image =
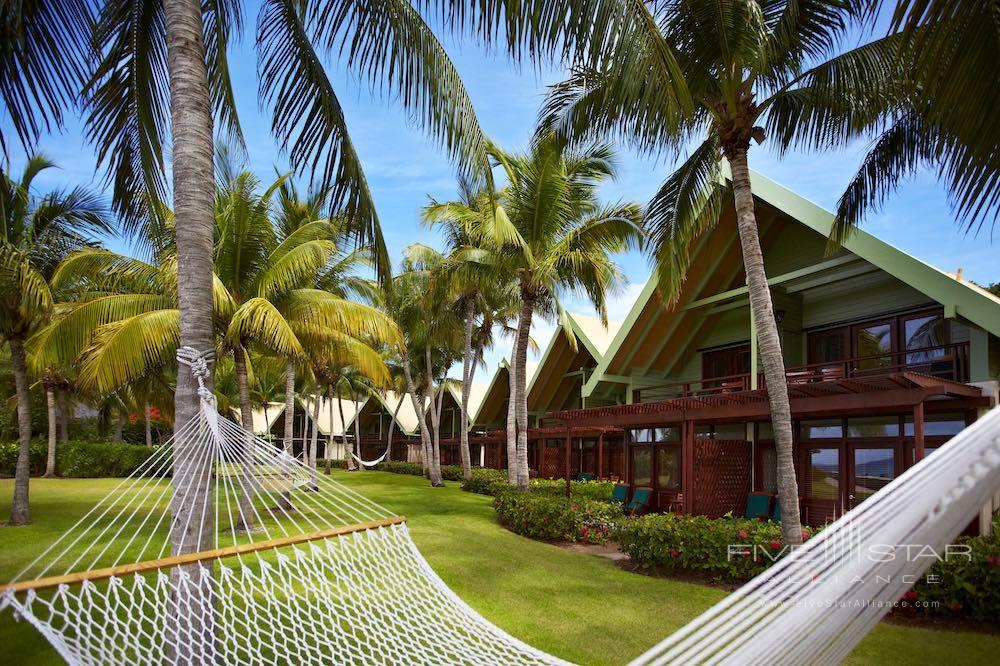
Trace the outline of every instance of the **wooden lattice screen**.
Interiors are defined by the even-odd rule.
[[[752,457],[750,443],[743,440],[717,440],[698,438],[695,443],[694,452],[694,514],[717,518],[731,511],[734,515],[742,516],[744,510],[747,494],[750,490]]]

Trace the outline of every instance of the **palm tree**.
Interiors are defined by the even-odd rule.
[[[528,423],[525,367],[531,323],[534,313],[558,317],[561,326],[576,344],[558,298],[566,291],[584,292],[591,300],[602,319],[606,321],[606,300],[608,292],[620,286],[620,272],[609,255],[638,245],[642,239],[640,207],[631,203],[601,204],[597,197],[597,186],[615,176],[612,149],[607,145],[593,144],[578,150],[570,148],[566,141],[551,132],[539,132],[526,154],[511,154],[491,145],[491,153],[506,175],[509,185],[497,196],[501,207],[485,217],[482,234],[494,247],[503,249],[506,263],[517,277],[521,307],[510,367],[513,408],[516,425],[516,445],[512,447],[516,453],[515,467],[517,487],[528,490],[527,435]],[[511,426],[508,422],[508,439],[511,435]]]
[[[53,191],[39,196],[33,189],[33,181],[41,173],[56,166],[41,155],[35,155],[29,159],[19,180],[14,180],[5,170],[0,169],[0,308],[0,340],[9,344],[15,379],[20,448],[16,466],[11,525],[24,525],[31,522],[28,503],[30,427],[30,400],[25,340],[43,324],[51,311],[53,299],[48,280],[59,261],[72,251],[95,243],[95,237],[112,233],[108,214],[100,199],[85,188]]]
[[[897,54],[893,36],[848,50],[808,70],[806,65],[831,54],[854,19],[865,16],[864,3],[776,2],[764,12],[755,4],[731,1],[708,3],[687,0],[656,5],[648,39],[661,45],[655,50],[635,50],[631,59],[607,70],[580,68],[565,82],[552,88],[544,123],[573,138],[613,132],[638,150],[679,152],[700,134],[704,137],[649,202],[646,212],[651,254],[655,259],[665,301],[676,301],[689,262],[691,242],[717,225],[725,196],[722,157],[727,160],[759,354],[769,396],[776,448],[783,539],[791,546],[802,542],[794,471],[790,413],[782,353],[759,241],[748,167],[748,153],[752,140],[759,144],[771,135],[780,149],[796,144],[830,145],[870,124],[884,100],[894,97],[899,86],[892,79],[899,69],[888,64]],[[693,107],[678,114],[674,95],[667,89],[679,80],[676,76],[660,76],[663,53],[669,53],[678,65]]]
[[[879,207],[900,182],[922,168],[931,167],[948,188],[956,215],[968,230],[978,230],[988,222],[994,225],[1000,214],[1000,157],[994,147],[1000,143],[1000,119],[992,110],[1000,106],[1000,70],[995,66],[1000,33],[995,3],[954,0],[896,0],[886,37],[868,49],[869,62],[863,71],[871,94],[864,104],[874,112],[863,115],[856,99],[821,109],[828,115],[831,132],[811,140],[796,132],[793,139],[797,145],[826,147],[829,142],[844,145],[861,136],[875,135],[871,149],[838,204],[834,241],[841,241],[872,208]],[[810,107],[800,111],[786,104],[781,122],[799,126],[803,112],[811,113]],[[817,85],[832,79],[826,68],[820,66],[806,77],[806,85]],[[857,121],[845,129],[840,120],[853,116]],[[872,3],[874,12],[881,3]]]
[[[476,368],[481,361],[482,351],[492,339],[493,327],[519,298],[514,275],[497,265],[499,258],[481,234],[485,216],[492,213],[495,201],[487,191],[476,191],[466,180],[459,180],[460,199],[456,201],[438,202],[432,199],[430,204],[424,208],[423,219],[426,224],[444,226],[448,255],[438,268],[442,278],[450,282],[450,291],[464,326],[461,400],[460,451],[464,478],[469,479],[472,475],[468,435],[469,425],[469,400]]]

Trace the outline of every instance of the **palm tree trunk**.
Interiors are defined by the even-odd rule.
[[[387,448],[386,461],[388,462],[392,460],[392,445],[394,432],[399,411],[403,402],[402,397],[398,400],[389,425],[387,436]]]
[[[313,428],[307,455],[307,463],[310,476],[315,480],[316,470],[316,459],[318,444],[318,438],[319,432],[318,421],[320,410],[321,393],[318,386],[313,395],[314,400],[313,411]],[[314,480],[310,487],[311,491],[318,488]]]
[[[31,523],[29,504],[30,453],[31,431],[30,399],[25,352],[22,338],[15,336],[9,339],[16,387],[19,443],[19,451],[15,469],[15,481],[11,517],[9,523],[12,526],[26,525]]]
[[[508,484],[516,487],[518,474],[517,469],[517,452],[516,395],[517,361],[518,339],[516,335],[508,368],[509,382],[508,402],[506,426],[507,442],[507,456]]]
[[[423,405],[419,404],[418,399],[418,394],[412,377],[412,373],[408,351],[404,349],[402,356],[402,364],[404,375],[407,385],[407,391],[418,419],[418,423],[420,431],[422,447],[424,452],[424,458],[423,462],[427,470],[430,471],[429,451],[430,445],[430,435],[427,425]],[[432,485],[440,485],[440,477],[436,482],[431,472],[431,479]]]
[[[356,394],[352,394],[352,398],[355,409],[353,420],[354,438],[354,449],[359,459],[363,459],[361,444],[360,423],[358,416],[359,406],[359,401]],[[358,464],[358,471],[364,471],[364,465]]]
[[[248,532],[254,529],[254,517],[252,500],[254,453],[254,431],[252,410],[245,348],[238,346],[233,349],[234,369],[238,390],[241,424],[245,432],[243,449],[240,453],[242,460],[241,468],[242,480],[240,492],[240,515],[241,525],[236,528]]]
[[[284,423],[284,434],[283,443],[285,452],[289,455],[293,455],[294,411],[294,394],[295,372],[295,365],[292,359],[286,360],[285,375],[285,400]]]
[[[471,371],[474,366],[472,343],[475,311],[475,297],[467,298],[465,313],[465,334],[463,356],[463,374],[460,421],[460,453],[463,470],[463,477],[468,480],[472,478],[471,458],[468,433],[469,422],[468,407],[471,390]]]
[[[119,443],[123,441],[124,421],[124,411],[120,408],[116,408],[115,423],[113,435],[113,442]]]
[[[525,491],[529,489],[529,474],[527,450],[528,442],[527,436],[528,426],[528,418],[526,398],[526,361],[529,335],[534,306],[534,300],[522,291],[523,302],[518,326],[517,361],[519,370],[516,377],[516,405],[515,412],[517,427],[517,487]]]
[[[144,419],[145,441],[145,446],[152,446],[152,434],[150,416],[150,406],[148,402],[144,402]]]
[[[769,398],[777,459],[777,482],[782,521],[783,542],[790,547],[802,543],[798,496],[798,488],[795,474],[790,409],[782,351],[765,270],[756,221],[748,167],[746,148],[733,150],[728,156],[732,173],[737,222],[754,322],[757,333],[759,352]]]
[[[324,459],[325,463],[325,474],[330,475],[332,471],[333,434],[333,420],[334,416],[333,407],[334,389],[333,384],[328,384],[327,388],[328,402],[328,411],[329,421],[331,425],[330,431],[327,442]]]
[[[72,412],[72,402],[68,397],[68,390],[64,388],[58,392],[58,402],[60,417],[59,421],[60,427],[60,440],[66,443],[69,439],[69,422]]]
[[[46,400],[47,406],[48,432],[48,444],[46,469],[44,477],[56,477],[56,471],[57,421],[57,409],[55,393],[54,389],[50,387],[45,387]]]
[[[430,345],[425,345],[425,359],[427,375],[427,388],[430,398],[428,409],[430,413],[432,428],[430,443],[430,459],[429,463],[430,479],[434,486],[442,485],[439,442],[440,434],[440,424],[439,415],[436,406],[432,374],[432,350]],[[444,384],[442,380],[440,388],[443,397]]]
[[[356,468],[354,460],[350,453],[348,441],[348,436],[346,428],[346,421],[343,410],[343,402],[338,398],[338,406],[342,431],[342,446],[347,466],[347,471],[354,471]]]
[[[213,164],[213,123],[203,36],[202,6],[200,0],[164,0],[168,74],[171,97],[172,175],[178,274],[179,344],[206,353],[214,349],[212,272],[215,186]],[[171,554],[176,555],[210,549],[216,534],[214,522],[214,476],[199,467],[196,437],[190,442],[174,443],[171,512]],[[215,645],[214,616],[210,594],[211,568],[194,565],[184,568],[192,578],[183,599],[176,598],[167,618],[166,641],[174,647],[169,661],[181,662],[192,658],[190,645]],[[200,404],[198,380],[183,365],[178,370],[175,397],[175,428],[180,429],[199,416]],[[216,661],[215,656],[202,649],[196,658],[203,661]],[[208,390],[213,389],[213,372],[202,380]],[[171,575],[177,577],[179,569],[173,569]]]
[[[30,452],[31,430],[30,399],[25,352],[22,338],[15,336],[9,340],[14,371],[17,405],[19,444],[19,451],[15,469],[15,481],[10,526],[16,526],[31,524],[29,503]]]

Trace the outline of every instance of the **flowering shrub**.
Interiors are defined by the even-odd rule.
[[[422,465],[418,463],[398,461],[389,461],[377,464],[374,468],[378,470],[393,473],[419,476],[423,475]],[[461,466],[453,465],[442,465],[441,468],[442,477],[444,480],[461,481],[465,478]]]
[[[788,551],[782,543],[780,524],[732,518],[711,519],[706,517],[669,514],[657,514],[630,519],[621,523],[616,534],[621,550],[640,566],[702,573],[719,582],[734,582],[747,580],[762,572]],[[815,532],[812,528],[803,527],[803,536],[806,540]]]
[[[915,603],[919,610],[930,613],[955,613],[995,622],[1000,621],[1000,515],[993,521],[993,535],[986,537],[966,537],[958,539],[958,543],[971,546],[970,558],[952,555],[935,563],[903,599]]]
[[[535,492],[523,493],[512,490],[505,490],[494,496],[493,505],[500,523],[512,531],[527,537],[544,540],[592,543],[604,543],[608,541],[616,524],[623,519],[621,507],[610,503],[587,500],[568,499]]]

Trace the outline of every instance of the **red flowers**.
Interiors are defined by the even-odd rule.
[[[917,599],[917,593],[911,590],[907,592],[903,595],[903,600],[908,601],[913,601]]]
[[[809,538],[809,534],[807,530],[802,530],[801,533],[801,537],[804,541],[805,540]]]
[[[677,550],[673,549],[671,549],[670,554],[672,558],[675,558],[679,556],[679,554]]]
[[[1000,565],[1000,557],[994,555],[990,555],[986,557],[986,562],[991,566],[996,566]]]
[[[771,548],[776,550],[780,549],[782,545],[780,541],[774,540],[773,539],[770,543]]]
[[[742,530],[739,533],[739,537],[741,538],[745,538],[749,535],[748,534],[746,531]]]

